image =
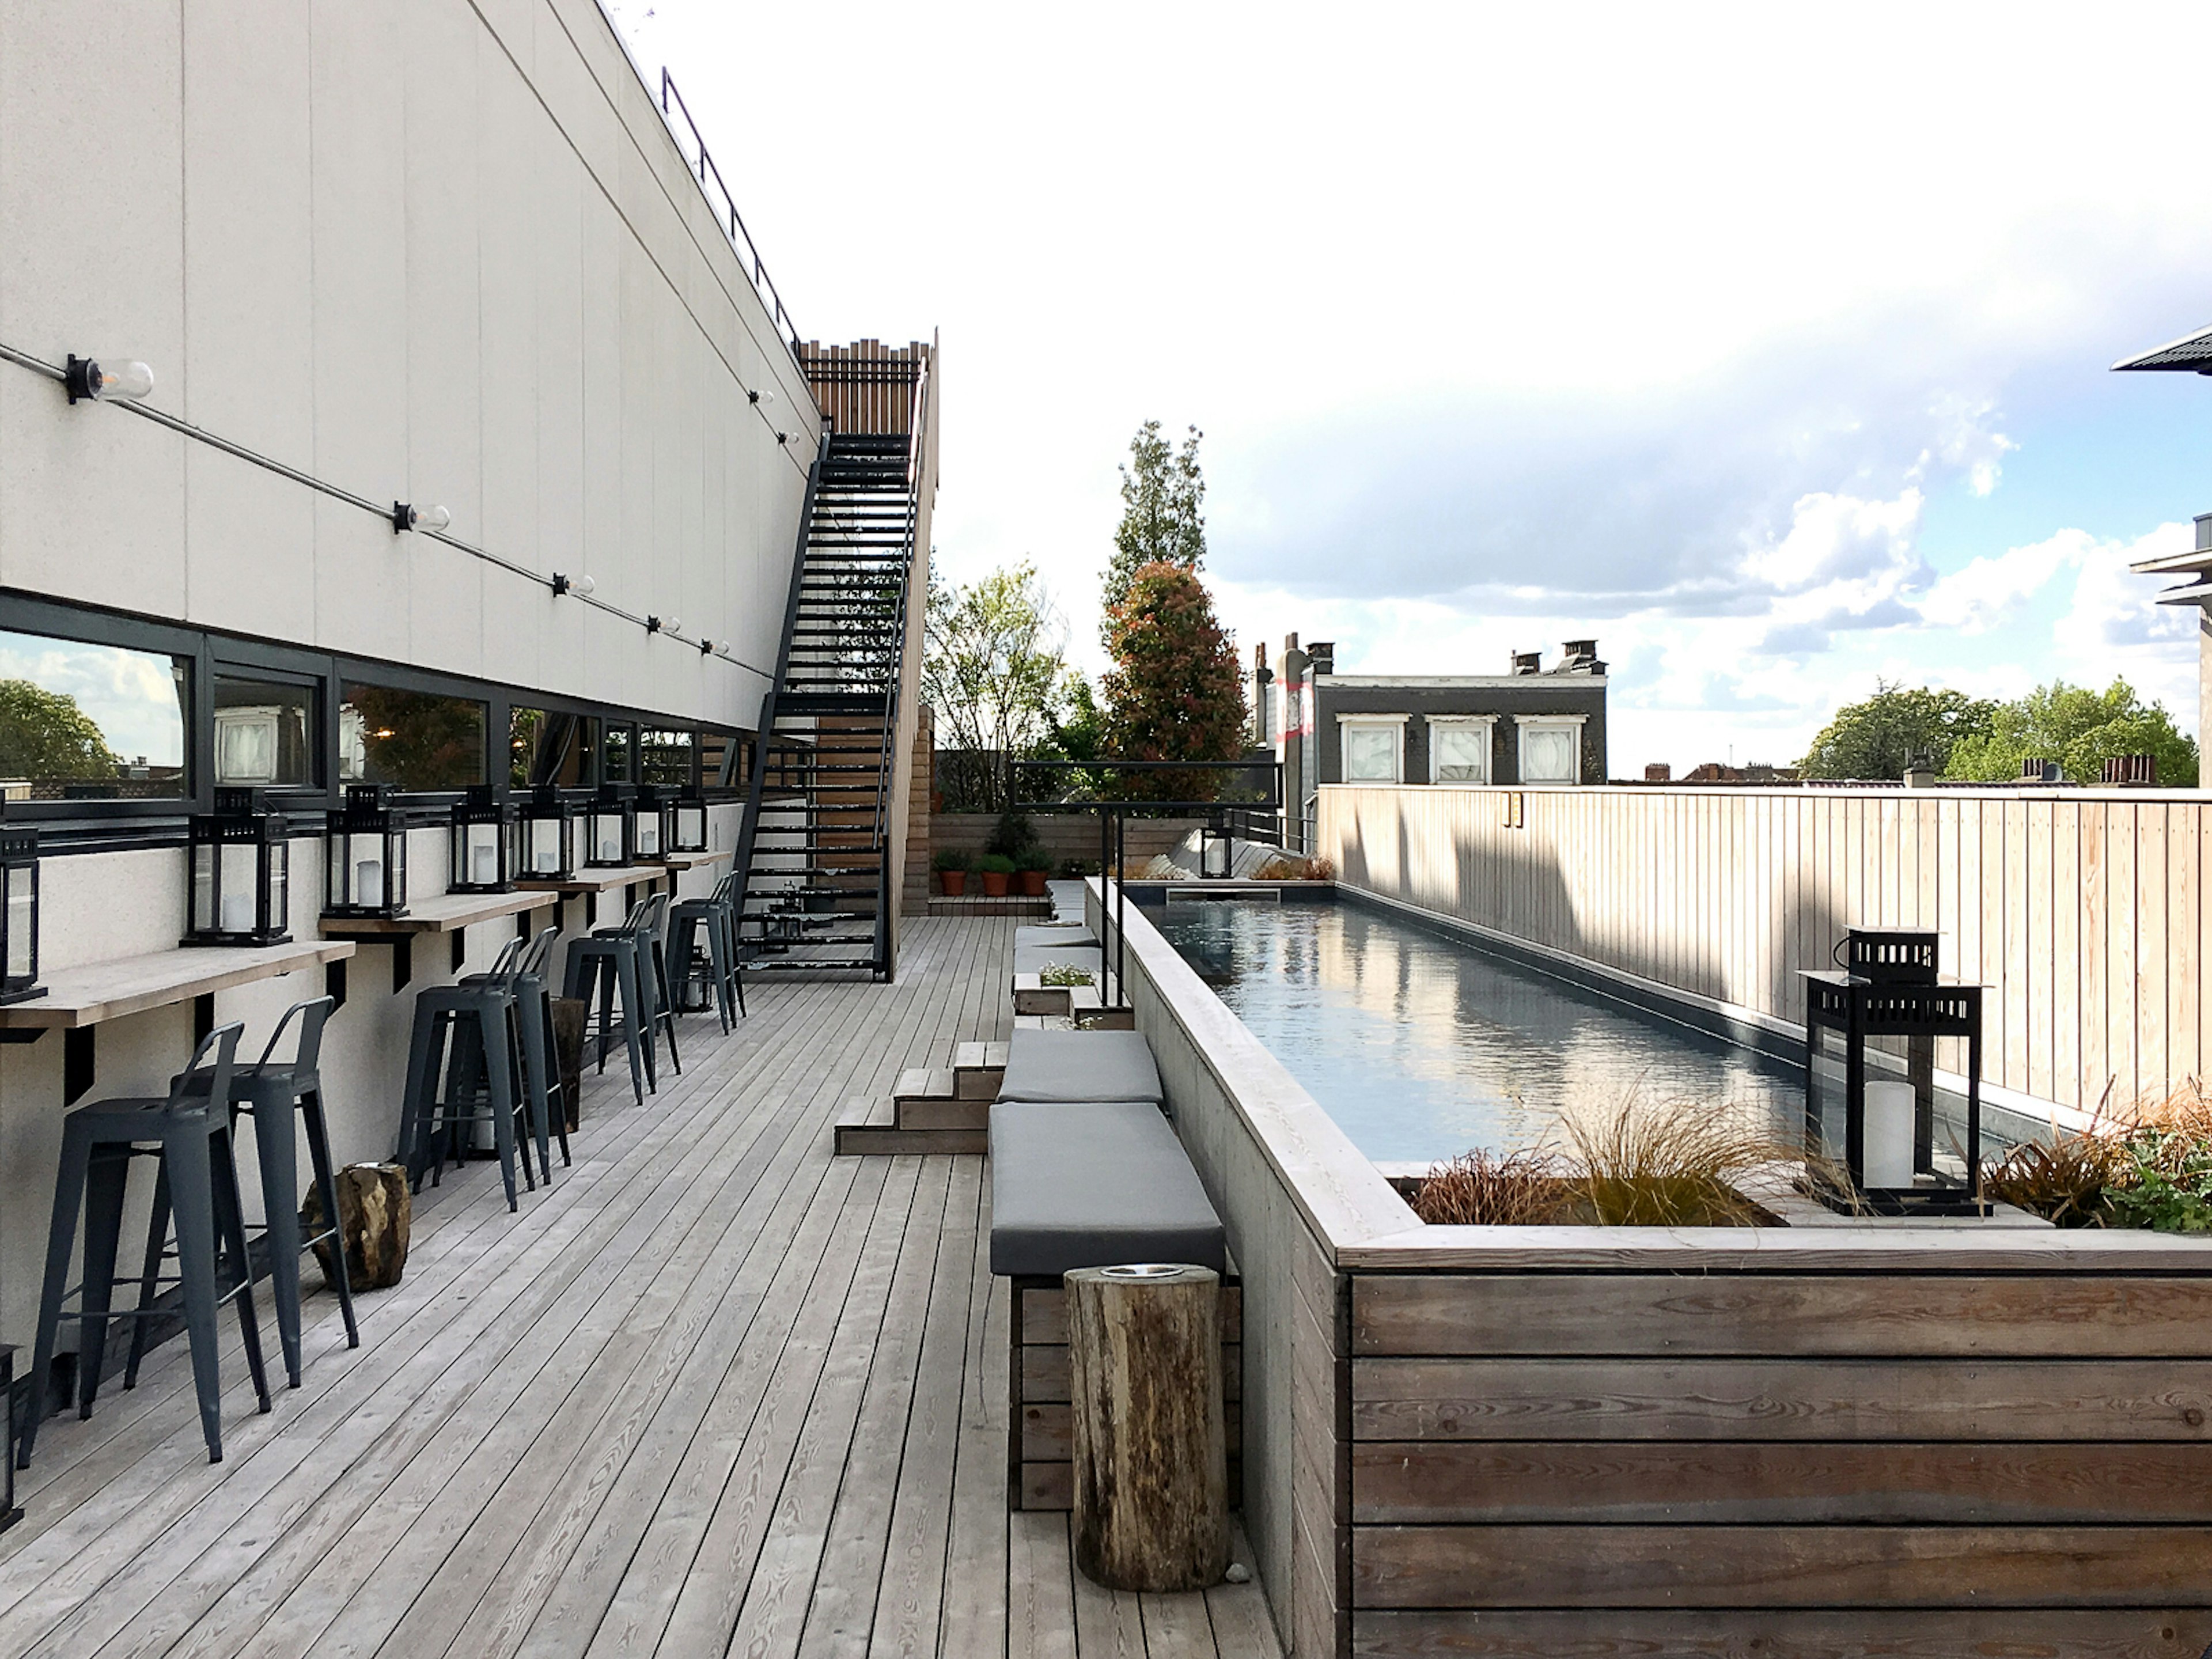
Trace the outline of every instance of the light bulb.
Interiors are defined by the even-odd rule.
[[[448,509],[438,504],[416,510],[415,527],[420,531],[440,532],[448,527],[451,522],[451,514]]]
[[[661,625],[665,630],[672,634],[680,632],[682,625],[680,617],[672,616],[665,619]]]
[[[587,574],[575,578],[570,585],[570,590],[579,597],[588,597],[596,592],[595,580]]]
[[[775,395],[772,389],[763,388],[748,393],[750,401],[757,404],[772,404],[775,400]]]
[[[143,362],[126,361],[102,368],[96,395],[104,398],[140,399],[149,396],[154,389],[154,378],[150,368]]]

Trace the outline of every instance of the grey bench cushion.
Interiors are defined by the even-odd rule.
[[[1001,1102],[991,1108],[989,1127],[992,1184],[991,1272],[998,1275],[1058,1275],[1073,1268],[1141,1261],[1173,1261],[1226,1270],[1225,1231],[1174,1133],[1155,1106],[1137,1101],[1047,1104]]]
[[[1096,1031],[1017,1029],[1011,1036],[1008,1060],[997,1097],[998,1100],[1052,1103],[1110,1101],[1139,1101],[1158,1107],[1165,1097],[1147,1040],[1139,1031]]]
[[[1050,965],[1071,965],[1091,973],[1095,977],[1103,972],[1103,951],[1097,945],[1017,945],[1014,953],[1014,973],[1039,973]]]
[[[1086,926],[1018,926],[1016,930],[1015,943],[1017,950],[1034,946],[1080,947],[1097,947],[1100,940]]]

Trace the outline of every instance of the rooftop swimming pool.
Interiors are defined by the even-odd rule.
[[[1165,939],[1320,1103],[1363,1154],[1377,1162],[1431,1162],[1480,1146],[1500,1151],[1555,1141],[1563,1119],[1608,1117],[1630,1100],[1724,1107],[1793,1137],[1803,1125],[1804,1080],[1801,1066],[1351,899],[1290,893],[1280,902],[1175,895],[1141,907]],[[1984,1108],[1985,1136],[2009,1139]],[[1938,1095],[1939,1141],[1949,1103]]]

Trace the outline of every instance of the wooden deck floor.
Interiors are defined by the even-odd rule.
[[[493,1164],[472,1164],[421,1209],[404,1284],[361,1297],[363,1346],[347,1351],[331,1297],[311,1297],[304,1384],[254,1416],[235,1344],[226,1359],[226,1462],[210,1467],[200,1443],[183,1342],[158,1350],[135,1393],[107,1392],[91,1421],[52,1419],[18,1489],[27,1518],[0,1539],[0,1656],[545,1655],[804,1656],[871,1653],[1251,1659],[1279,1652],[1256,1584],[1172,1598],[1109,1595],[1072,1574],[1065,1518],[1006,1510],[1006,1288],[988,1275],[988,1170],[981,1158],[832,1158],[830,1125],[843,1100],[887,1091],[902,1067],[942,1060],[954,1041],[1005,1036],[1012,918],[913,921],[898,983],[757,981],[750,1019],[726,1040],[703,1018],[684,1022],[686,1070],[638,1109],[611,1070],[589,1094],[573,1167],[508,1215]]]

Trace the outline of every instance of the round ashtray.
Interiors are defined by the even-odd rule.
[[[1165,1263],[1138,1263],[1108,1266],[1100,1270],[1103,1276],[1122,1279],[1146,1279],[1172,1277],[1186,1270],[1182,1265]]]

